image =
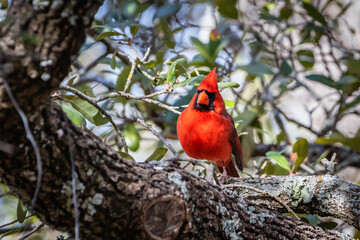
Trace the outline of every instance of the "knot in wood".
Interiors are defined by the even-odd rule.
[[[152,199],[149,205],[146,206],[144,210],[144,226],[147,233],[151,239],[162,240],[166,240],[175,239],[179,233],[181,228],[185,222],[187,218],[187,214],[186,205],[184,200],[178,197],[174,196],[163,196],[158,198]]]

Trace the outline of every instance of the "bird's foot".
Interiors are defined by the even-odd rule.
[[[221,184],[223,184],[227,183],[229,179],[229,175],[227,173],[226,168],[223,168],[223,171],[221,176],[219,180]]]

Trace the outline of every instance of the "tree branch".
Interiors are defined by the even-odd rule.
[[[71,232],[74,224],[74,211],[71,199],[72,191],[71,162],[68,155],[69,151],[68,136],[72,139],[74,160],[77,177],[76,186],[79,210],[80,237],[84,239],[197,239],[201,238],[218,239],[232,239],[241,237],[245,239],[263,239],[267,238],[280,239],[343,239],[339,233],[323,230],[257,205],[236,196],[230,191],[211,184],[177,167],[158,167],[145,163],[138,163],[122,159],[120,155],[89,131],[77,127],[69,122],[67,129],[61,109],[54,101],[49,100],[51,91],[55,89],[67,74],[71,62],[83,42],[85,34],[101,1],[51,1],[43,9],[36,5],[36,1],[26,0],[14,0],[8,12],[9,24],[1,27],[0,36],[3,44],[0,44],[0,66],[17,100],[27,116],[34,137],[40,148],[43,166],[43,177],[37,203],[33,211],[41,220],[59,230]],[[9,185],[28,206],[36,186],[36,158],[26,136],[19,117],[13,107],[0,111],[0,142],[6,142],[16,147],[13,152],[0,152],[0,171],[1,181]],[[23,31],[37,39],[36,44],[29,42],[24,36]]]
[[[254,178],[232,179],[232,184],[240,185],[239,189],[235,188],[234,189],[238,196],[248,200],[254,203],[262,205],[274,210],[283,212],[287,212],[286,208],[275,200],[265,194],[253,191],[242,191],[241,186],[245,184],[244,189],[248,186],[260,189],[270,194],[277,196],[288,205],[296,212],[301,213],[314,213],[323,216],[331,216],[342,220],[359,229],[360,227],[360,186],[348,183],[339,179],[338,177],[329,175],[321,176],[296,176],[264,178]]]
[[[115,239],[144,238],[154,236],[162,239],[166,236],[180,239],[206,237],[229,239],[233,236],[241,236],[246,240],[254,237],[265,238],[280,236],[290,239],[294,237],[316,239],[323,237],[334,239],[341,239],[336,233],[321,230],[300,221],[286,217],[236,197],[229,191],[200,179],[185,171],[176,167],[158,167],[143,163],[137,163],[121,159],[118,154],[91,133],[70,124],[69,129],[74,145],[74,157],[78,178],[77,186],[80,218],[80,237],[87,239]],[[42,220],[61,230],[71,231],[73,227],[73,210],[71,198],[71,164],[66,155],[68,148],[67,137],[64,133],[60,107],[54,101],[45,108],[41,108],[32,121],[41,123],[40,127],[41,131],[35,131],[35,136],[42,148],[44,171],[43,182],[35,212]],[[25,203],[29,203],[34,189],[33,179],[35,155],[25,151],[29,145],[19,137],[11,141],[22,148],[17,149],[15,156],[8,156],[1,153],[0,172],[2,179],[18,193]],[[7,122],[7,126],[20,130]],[[0,133],[5,132],[2,126]]]

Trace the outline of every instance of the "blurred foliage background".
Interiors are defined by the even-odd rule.
[[[217,68],[221,93],[226,102],[227,109],[234,119],[243,147],[246,165],[245,172],[258,176],[300,174],[304,175],[325,174],[324,167],[320,160],[325,157],[330,158],[335,145],[340,163],[335,173],[348,181],[359,184],[360,148],[360,53],[359,16],[360,2],[353,0],[276,0],[270,1],[252,0],[176,1],[146,0],[128,1],[106,0],[100,9],[68,77],[53,96],[74,123],[92,131],[128,159],[148,162],[173,157],[174,153],[184,154],[176,137],[176,121],[179,114],[187,105],[196,90],[197,86],[212,68]],[[315,225],[338,230],[359,238],[360,233],[342,222],[332,219],[320,218],[316,215],[301,215],[303,220]],[[0,198],[2,219],[0,225],[19,218],[19,201],[10,194]],[[42,229],[44,233],[38,232],[27,239],[54,239],[55,233],[46,236],[48,229]],[[201,175],[203,169],[189,165],[188,170]],[[1,0],[1,7],[5,15],[8,3]],[[16,229],[24,224],[17,222],[9,226]],[[1,192],[8,192],[7,186],[1,186]]]

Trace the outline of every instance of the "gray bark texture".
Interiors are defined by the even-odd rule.
[[[67,74],[70,66],[85,38],[85,32],[89,27],[95,13],[102,1],[44,1],[14,0],[9,10],[7,19],[2,25],[0,31],[0,54],[1,78],[8,82],[19,104],[27,116],[33,133],[41,152],[43,167],[43,177],[39,196],[33,212],[43,221],[58,230],[73,232],[74,225],[71,195],[71,166],[69,154],[69,143],[72,147],[78,179],[77,188],[80,217],[80,235],[82,239],[341,239],[346,237],[336,232],[325,230],[285,216],[275,211],[275,207],[260,206],[256,198],[252,199],[240,190],[233,191],[210,184],[175,165],[161,167],[124,160],[111,148],[90,132],[75,126],[69,121],[56,103],[50,99],[50,94]],[[35,190],[37,171],[34,151],[27,138],[20,118],[3,90],[1,103],[0,120],[0,180],[8,185],[29,206]],[[315,202],[310,204],[305,201],[298,201],[297,205],[292,204],[292,195],[285,191],[284,196],[290,206],[306,212],[314,212]],[[344,194],[354,194],[359,200],[359,189],[352,186],[348,188],[341,188]],[[275,187],[283,184],[283,179],[269,179],[268,190],[272,192],[271,183]],[[256,180],[239,180],[246,184],[261,185],[262,179]],[[350,222],[359,217],[358,212],[353,212],[354,216]],[[329,200],[325,192],[321,192],[325,200]],[[341,213],[332,214],[341,218]],[[333,191],[337,191],[336,187],[330,186]],[[323,211],[331,216],[332,212]],[[314,193],[316,189],[308,189]]]
[[[360,186],[341,181],[338,177],[329,175],[322,176],[295,176],[267,178],[250,178],[232,179],[231,182],[234,186],[233,188],[238,196],[257,204],[262,205],[275,210],[283,212],[287,212],[285,207],[275,200],[272,196],[277,196],[287,205],[293,210],[298,213],[307,213],[311,212],[322,216],[332,216],[344,221],[358,229],[360,228]],[[257,193],[245,188],[248,186],[252,188],[260,189],[272,195],[268,195],[261,193]]]

